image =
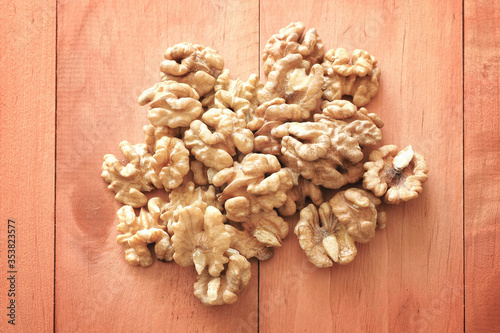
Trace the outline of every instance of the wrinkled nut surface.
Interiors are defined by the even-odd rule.
[[[334,189],[339,188],[348,183],[353,183],[359,180],[363,173],[363,167],[359,162],[363,159],[363,154],[356,140],[340,127],[333,128],[323,123],[312,122],[292,123],[281,124],[270,132],[275,138],[280,138],[282,147],[280,161],[295,172],[299,173],[314,184]]]
[[[379,83],[380,71],[377,65],[377,60],[364,50],[355,50],[350,58],[346,50],[342,48],[330,50],[326,53],[322,64],[325,76],[323,88],[323,97],[329,101],[340,100],[345,95],[352,96],[354,104],[360,107],[365,105],[378,93]]]
[[[152,155],[148,153],[147,144],[141,144],[131,145],[128,141],[122,141],[119,146],[123,154],[129,161],[127,165],[123,166],[119,160],[112,154],[105,154],[101,175],[104,180],[110,184],[108,188],[116,193],[115,198],[118,201],[136,208],[144,206],[147,202],[147,197],[141,192],[146,191],[150,191],[156,188],[161,188],[162,184],[158,176],[155,172],[155,160]]]
[[[208,167],[220,170],[233,165],[233,158],[237,150],[245,154],[249,153],[254,149],[253,141],[254,135],[246,126],[245,120],[237,117],[236,113],[228,109],[214,109],[209,110],[203,114],[201,120],[194,120],[189,127],[191,128],[184,133],[184,141],[186,145],[191,151],[194,157]]]
[[[246,258],[233,249],[228,249],[225,254],[228,259],[227,266],[220,276],[215,277],[211,275],[205,269],[197,278],[197,280],[194,284],[194,294],[203,304],[209,306],[213,305],[232,304],[238,300],[238,295],[249,283],[251,276],[251,266]]]
[[[287,27],[280,29],[279,33],[272,36],[265,45],[262,58],[263,62],[264,73],[267,75],[272,71],[273,67],[277,61],[285,57],[289,54],[299,54],[307,61],[311,64],[316,64],[322,61],[325,52],[323,44],[315,29],[313,28],[309,30],[304,34],[305,28],[303,22],[295,22],[288,25]]]
[[[220,187],[227,184],[218,199],[225,204],[226,214],[228,219],[238,222],[249,222],[251,214],[256,214],[260,212],[270,212],[275,208],[282,206],[287,199],[286,193],[293,185],[292,174],[290,170],[286,168],[282,168],[277,158],[272,155],[251,153],[245,156],[241,163],[235,162],[233,167],[224,169],[215,174],[212,180],[213,184]]]
[[[363,177],[363,184],[364,188],[370,190],[378,197],[384,196],[384,201],[390,204],[398,204],[402,201],[405,202],[418,197],[422,192],[422,184],[426,182],[428,178],[427,174],[428,170],[427,165],[423,156],[412,151],[411,146],[404,149],[398,153],[398,147],[394,145],[386,145],[372,152],[369,157],[369,162],[364,163],[364,167],[366,171]]]
[[[334,214],[330,203],[326,202],[320,205],[319,210],[312,203],[300,211],[300,218],[295,228],[295,233],[298,237],[300,246],[305,252],[310,262],[319,267],[328,267],[332,266],[334,262],[341,264],[346,264],[351,262],[357,254],[357,250],[354,241],[348,234],[344,225],[338,220]]]
[[[216,190],[214,186],[202,187],[196,187],[193,182],[187,182],[178,187],[170,192],[169,197],[169,202],[166,204],[165,209],[161,216],[161,220],[163,221],[163,225],[167,225],[168,231],[172,236],[174,231],[173,226],[178,220],[181,209],[188,206],[196,207],[200,209],[204,212],[208,206],[216,207],[221,212],[223,209],[222,204],[220,204],[216,197]]]
[[[279,208],[278,211],[282,216],[290,216],[296,213],[297,210],[301,210],[305,207],[306,199],[308,196],[312,202],[315,206],[319,206],[323,201],[323,193],[320,187],[314,184],[310,181],[300,176],[299,176],[296,183],[287,193],[287,200],[284,205]]]
[[[163,81],[148,89],[142,93],[138,100],[140,105],[150,104],[150,109],[148,114],[148,118],[151,123],[156,126],[164,126],[172,128],[184,127],[188,127],[192,121],[199,117],[203,110],[201,103],[198,101],[199,95],[192,87],[186,84],[173,81]]]
[[[366,243],[375,237],[375,231],[377,227],[377,223],[381,218],[385,219],[385,215],[378,217],[377,207],[382,201],[370,193],[361,189],[351,188],[347,190],[337,193],[330,201],[333,212],[338,219],[345,227],[349,235],[356,241],[360,243]],[[385,224],[385,220],[380,222]]]
[[[243,256],[248,259],[255,257],[260,260],[266,260],[270,259],[273,255],[273,248],[269,247],[265,244],[261,242],[255,237],[247,230],[239,230],[237,227],[230,224],[226,224],[225,227],[229,233],[231,237],[231,243],[230,247],[238,251]]]
[[[278,247],[282,246],[282,240],[288,235],[289,229],[288,223],[284,221],[282,217],[278,216],[277,212],[273,210],[268,212],[254,213],[250,215],[248,221],[242,223],[243,228],[259,241],[267,246]]]
[[[356,106],[350,102],[345,100],[337,100],[335,101],[324,101],[321,106],[322,112],[321,114],[315,114],[313,119],[317,122],[322,122],[330,126],[336,127],[340,127],[353,138],[356,140],[361,147],[378,144],[382,138],[382,133],[380,129],[384,124],[382,120],[374,113],[368,113],[367,108],[361,108],[358,110]]]
[[[198,274],[202,274],[205,268],[208,267],[208,273],[212,276],[219,276],[220,272],[224,269],[224,264],[228,262],[227,258],[224,254],[229,248],[231,241],[230,234],[225,230],[224,223],[224,217],[218,209],[209,205],[204,212],[200,208],[191,206],[180,209],[178,221],[173,224],[174,233],[172,237],[172,244],[175,251],[173,257],[176,263],[184,267],[194,265]]]
[[[136,216],[133,207],[127,205],[123,206],[118,210],[117,215],[119,222],[117,230],[123,234],[117,236],[117,244],[123,244],[125,248],[125,258],[128,263],[132,265],[140,265],[144,267],[150,266],[153,262],[151,253],[147,245],[151,243],[155,243],[155,252],[157,260],[167,261],[171,261],[173,258],[174,249],[173,249],[170,237],[165,231],[165,226],[161,225],[160,220],[160,213],[164,210],[165,202],[159,198],[153,198],[148,201],[148,209],[142,207],[139,216]]]
[[[181,139],[164,136],[155,143],[155,153],[153,156],[155,160],[155,170],[159,177],[163,185],[166,190],[174,189],[181,185],[183,178],[190,170],[189,159],[189,152],[186,148],[183,141]]]

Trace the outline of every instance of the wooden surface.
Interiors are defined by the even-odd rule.
[[[7,308],[7,219],[14,219],[17,225],[16,244],[18,273],[16,326],[8,325],[4,310],[1,314],[0,331],[44,332],[145,332],[149,331],[188,332],[415,332],[500,331],[499,251],[496,247],[500,177],[495,167],[499,157],[499,40],[500,6],[493,1],[437,2],[431,0],[401,4],[376,0],[358,4],[351,1],[320,2],[290,1],[285,5],[275,1],[167,1],[131,2],[62,0],[39,2],[1,2],[1,106],[0,159],[4,181],[1,185],[0,272],[0,308]],[[259,72],[260,54],[267,39],[289,22],[299,20],[317,29],[327,49],[342,46],[349,49],[364,48],[377,57],[382,71],[380,92],[367,107],[385,121],[383,144],[412,145],[427,158],[430,171],[423,195],[414,201],[387,209],[388,224],[371,243],[361,246],[353,264],[318,270],[306,260],[292,232],[270,262],[253,263],[252,280],[236,305],[210,308],[202,307],[192,293],[194,271],[171,264],[156,263],[150,268],[131,267],[124,261],[122,248],[116,244],[116,210],[119,206],[99,176],[104,153],[119,154],[118,143],[125,138],[133,143],[143,142],[141,126],[147,123],[146,110],[135,103],[140,93],[158,81],[163,50],[183,40],[214,47],[223,56],[233,78]],[[297,220],[291,217],[291,230]]]
[[[500,192],[500,172],[497,166],[500,159],[500,113],[500,23],[500,3],[493,1],[465,1],[464,38],[464,51],[465,75],[464,79],[465,97],[465,165],[465,266],[465,325],[468,330],[476,332],[500,332],[500,247],[498,243],[500,239],[500,210],[499,206]]]

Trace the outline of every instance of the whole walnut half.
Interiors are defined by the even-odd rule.
[[[117,213],[119,224],[117,228],[122,234],[116,237],[118,244],[123,244],[125,248],[125,258],[130,265],[140,265],[144,267],[150,266],[153,262],[151,253],[147,245],[151,243],[156,243],[155,246],[156,259],[164,261],[171,261],[173,257],[174,249],[173,249],[170,237],[165,231],[165,226],[160,224],[160,215],[164,209],[165,203],[161,198],[153,198],[148,201],[148,209],[141,208],[140,215],[136,217],[133,207],[126,205],[120,208]]]
[[[386,145],[372,152],[369,157],[369,162],[364,163],[364,167],[366,171],[363,177],[363,184],[364,188],[370,190],[378,197],[384,196],[384,201],[390,204],[398,204],[402,201],[408,201],[417,197],[423,191],[422,184],[426,182],[428,178],[427,174],[428,170],[427,165],[423,156],[414,152],[411,145],[398,152],[398,147],[394,145]]]
[[[334,214],[330,203],[326,202],[320,205],[319,210],[312,203],[300,211],[300,218],[295,228],[295,233],[298,237],[300,246],[305,252],[310,262],[319,267],[331,267],[335,261],[340,264],[345,264],[349,263],[355,258],[357,251],[354,240],[348,234],[345,227],[337,218]]]
[[[361,162],[363,155],[357,141],[340,127],[333,128],[323,123],[313,122],[307,122],[297,123],[293,122],[281,125],[273,129],[271,133],[275,138],[280,138],[282,146],[280,160],[283,164],[312,182],[313,184],[335,189],[349,183],[353,183],[359,180],[364,172]]]
[[[275,208],[282,206],[287,199],[286,193],[293,185],[292,173],[289,168],[282,168],[277,158],[272,155],[251,153],[245,156],[241,163],[235,162],[233,167],[224,169],[215,174],[212,181],[215,186],[222,186],[226,184],[219,198],[221,202],[225,203],[226,214],[228,219],[238,222],[246,222],[250,221],[250,215],[262,212],[271,212]]]
[[[230,234],[225,230],[224,223],[224,217],[218,209],[209,205],[205,211],[197,207],[191,206],[180,209],[178,221],[173,224],[174,233],[172,237],[172,243],[175,251],[173,257],[176,263],[184,267],[194,265],[198,274],[202,274],[205,268],[208,267],[208,273],[212,276],[219,276],[220,272],[224,269],[224,264],[228,262],[228,258],[224,254],[229,248],[231,241]]]
[[[377,65],[377,59],[364,50],[355,50],[351,58],[346,50],[342,48],[329,50],[325,55],[324,60],[322,64],[325,76],[323,88],[323,97],[330,101],[342,99],[344,95],[352,96],[354,104],[360,107],[365,105],[377,94],[379,87],[380,68]]]
[[[311,64],[316,64],[322,61],[325,52],[323,44],[319,36],[314,28],[310,29],[304,34],[305,28],[303,22],[295,22],[288,25],[287,27],[280,29],[279,33],[272,36],[265,45],[262,58],[263,62],[264,73],[267,75],[271,72],[276,62],[289,54],[299,54]]]
[[[148,114],[148,118],[153,125],[158,126],[166,126],[171,128],[188,127],[192,121],[199,117],[203,110],[201,103],[198,101],[199,95],[192,87],[186,84],[173,81],[164,81],[157,84],[153,87],[143,92],[138,99],[140,105],[150,104],[150,109]]]
[[[238,300],[237,294],[247,286],[251,277],[251,266],[246,258],[233,249],[228,249],[224,255],[229,259],[224,270],[219,276],[215,277],[205,270],[197,276],[197,280],[194,284],[194,294],[203,304],[209,306],[213,305],[232,304]]]
[[[385,213],[378,212],[377,208],[382,201],[370,193],[361,189],[353,188],[338,193],[329,201],[333,212],[338,219],[345,227],[349,235],[356,241],[360,243],[366,243],[375,237],[375,231],[378,223],[385,226]]]

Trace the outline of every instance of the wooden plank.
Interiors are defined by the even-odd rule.
[[[133,143],[143,142],[142,125],[147,124],[146,107],[140,108],[136,102],[139,94],[159,81],[159,66],[166,48],[176,43],[186,41],[203,44],[215,48],[224,58],[233,78],[240,76],[244,79],[258,70],[258,1],[218,1],[212,2],[176,1],[123,2],[109,1],[59,1],[58,53],[57,213],[56,304],[56,331],[61,332],[77,332],[112,331],[116,332],[177,331],[256,331],[257,318],[246,318],[246,312],[257,311],[257,264],[254,265],[252,282],[234,306],[204,307],[193,294],[194,270],[181,268],[173,263],[157,263],[146,269],[131,266],[124,260],[123,249],[116,244],[116,210],[120,207],[100,176],[103,155],[107,153],[119,154],[118,143],[125,138]]]
[[[430,171],[423,196],[411,202],[387,208],[388,220],[386,229],[378,232],[375,240],[358,248],[359,252],[354,262],[346,266],[336,266],[330,269],[317,269],[309,263],[299,246],[295,235],[291,234],[272,260],[260,264],[260,332],[273,332],[278,329],[284,332],[342,332],[346,331],[403,332],[409,331],[438,332],[463,330],[463,247],[462,184],[463,178],[462,155],[462,11],[461,2],[412,1],[408,4],[373,1],[356,2],[348,1],[310,3],[302,1],[272,2],[264,0],[261,4],[261,50],[270,36],[292,21],[301,20],[308,27],[316,27],[327,49],[343,46],[349,49],[362,48],[377,56],[382,72],[380,92],[367,107],[368,111],[378,113],[385,122],[383,144],[393,143],[403,147],[410,144],[426,157]],[[291,231],[295,224],[296,218],[291,224]]]
[[[498,133],[500,126],[500,117],[498,111],[500,107],[500,84],[499,80],[500,70],[500,3],[493,1],[465,1],[464,26],[464,72],[465,94],[464,98],[465,126],[464,156],[465,170],[465,274],[465,329],[472,332],[500,331],[500,286],[498,282],[500,278],[500,247],[495,245],[500,237],[500,229],[497,225],[500,221],[500,211],[498,204],[500,197],[500,172],[495,166],[500,158],[500,137]]]
[[[0,254],[0,301],[1,309],[0,332],[34,332],[51,331],[53,326],[54,250],[54,221],[55,87],[55,44],[56,20],[55,1],[26,1],[20,2],[4,1],[1,6],[0,23],[0,43],[2,50],[0,57],[0,65],[2,78],[0,92],[0,161],[2,180],[0,184]],[[12,313],[9,308],[11,299],[15,301],[15,326],[7,322],[13,318],[6,316]],[[15,262],[8,262],[8,256],[13,254],[12,235],[15,235]],[[8,223],[9,219],[15,222]]]

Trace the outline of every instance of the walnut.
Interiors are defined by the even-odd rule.
[[[276,127],[282,124],[282,122],[276,121],[266,121],[261,128],[254,133],[254,151],[265,154],[277,155],[281,155],[281,140],[276,138],[271,135],[272,130]]]
[[[271,210],[265,212],[253,213],[249,215],[247,220],[242,223],[243,228],[259,241],[267,246],[278,247],[282,246],[282,241],[288,234],[289,230],[289,226],[287,222],[283,220],[283,218],[279,216],[275,210]]]
[[[288,25],[287,27],[280,29],[279,33],[274,35],[269,39],[264,48],[262,60],[263,60],[264,73],[267,75],[271,72],[275,63],[289,54],[300,54],[307,61],[312,64],[317,64],[322,60],[325,52],[322,42],[314,28],[307,31],[307,33],[303,35],[305,29],[302,22],[296,22]]]
[[[236,227],[227,223],[225,227],[231,236],[231,243],[230,247],[238,251],[243,256],[248,259],[255,257],[260,260],[266,260],[270,259],[273,255],[273,248],[269,247],[265,244],[261,242],[255,237],[247,230],[240,230]]]
[[[220,272],[224,269],[224,264],[228,262],[228,258],[223,255],[229,248],[231,241],[230,234],[225,230],[224,223],[224,217],[218,209],[212,206],[208,206],[205,211],[195,206],[188,206],[180,209],[178,221],[173,224],[173,230],[172,243],[175,251],[173,257],[176,263],[184,267],[194,265],[198,274],[201,274],[207,266],[210,276],[219,276]]]
[[[361,108],[358,110],[356,106],[350,102],[345,100],[338,100],[334,101],[324,101],[321,106],[322,110],[322,114],[314,114],[314,120],[318,122],[323,122],[330,126],[340,127],[358,142],[361,147],[372,145],[376,145],[382,138],[382,133],[380,129],[384,124],[382,120],[374,113],[369,113],[365,108]]]
[[[233,167],[224,169],[215,174],[212,181],[215,186],[221,186],[227,184],[218,200],[224,203],[228,219],[238,222],[250,222],[250,214],[256,214],[260,212],[270,212],[275,208],[282,206],[287,199],[286,193],[293,185],[292,174],[289,168],[282,168],[277,158],[272,155],[251,153],[245,156],[241,163],[235,162]]]
[[[398,147],[394,145],[386,145],[372,152],[369,157],[369,161],[364,164],[365,171],[363,182],[364,188],[373,191],[374,194],[379,197],[384,195],[384,201],[391,204],[398,204],[402,201],[407,201],[416,198],[423,191],[422,184],[426,182],[428,178],[427,174],[428,170],[427,165],[423,156],[413,151],[410,145],[398,153]]]
[[[128,263],[132,265],[140,265],[144,267],[150,266],[153,262],[151,253],[147,246],[150,243],[156,243],[155,246],[156,259],[164,261],[171,261],[174,252],[169,235],[165,231],[165,226],[159,224],[160,215],[166,203],[160,198],[153,198],[148,201],[148,209],[142,208],[138,217],[135,215],[133,207],[127,205],[120,208],[117,213],[119,224],[117,228],[122,234],[116,237],[118,244],[124,244],[125,248],[125,258]]]
[[[316,108],[317,102],[321,96],[321,87],[323,83],[323,70],[321,65],[317,64],[310,67],[309,63],[303,60],[301,54],[289,54],[285,58],[278,60],[269,74],[267,83],[264,86],[258,93],[257,98],[263,109],[262,103],[269,102],[277,98],[283,99],[285,103],[291,106],[274,106],[276,111],[259,110],[259,115],[276,114],[278,110],[286,111],[286,116],[280,116],[281,119],[286,118],[287,121],[299,121],[308,119],[310,116],[310,112]],[[268,106],[284,104],[282,100],[277,104],[275,103]]]
[[[322,65],[324,70],[325,78],[323,88],[323,96],[330,101],[342,99],[343,95],[348,95],[353,97],[353,103],[360,107],[365,105],[375,96],[378,91],[379,85],[380,70],[377,65],[377,60],[367,52],[359,49],[354,51],[351,58],[345,49],[340,48],[329,50],[325,55]]]
[[[185,207],[192,206],[199,208],[204,212],[208,206],[212,206],[216,208],[220,211],[223,209],[222,204],[220,204],[216,197],[216,190],[214,186],[202,187],[195,187],[194,182],[187,182],[178,187],[170,192],[169,197],[169,202],[166,204],[164,213],[162,213],[161,218],[164,225],[166,225],[170,234],[174,233],[173,224],[178,221],[180,210]]]
[[[190,171],[189,158],[189,152],[186,148],[183,141],[181,139],[164,136],[155,143],[155,152],[154,156],[155,162],[154,164],[156,173],[158,174],[163,186],[166,190],[175,189],[183,182],[183,177]]]
[[[149,111],[148,118],[153,125],[158,126],[166,126],[171,128],[184,127],[188,127],[193,120],[199,117],[203,110],[201,103],[198,100],[199,96],[197,92],[187,84],[182,83],[178,83],[174,81],[163,81],[148,89],[142,93],[138,100],[140,105],[150,104],[151,109]]]
[[[295,233],[298,237],[300,246],[305,252],[310,262],[319,267],[331,267],[335,261],[340,264],[348,264],[355,258],[357,251],[354,240],[348,234],[345,227],[334,214],[331,204],[327,202],[320,204],[318,215],[318,209],[312,203],[300,211],[300,218],[295,228]]]
[[[296,213],[297,210],[302,210],[305,206],[306,198],[309,197],[314,204],[314,205],[319,206],[323,201],[323,194],[321,188],[310,181],[300,176],[299,176],[297,181],[291,189],[287,193],[287,200],[283,206],[278,209],[280,215],[285,216],[290,216]]]
[[[296,123],[292,122],[281,125],[273,129],[271,133],[275,138],[281,138],[282,154],[279,158],[284,165],[299,173],[305,178],[310,180],[313,184],[335,189],[349,183],[354,183],[364,174],[361,162],[363,154],[356,140],[340,128],[332,128],[323,123],[311,122]]]
[[[157,141],[164,137],[177,137],[180,133],[179,128],[170,128],[166,126],[155,126],[150,124],[143,127],[143,132],[145,135],[145,141],[148,147],[148,151],[155,151],[155,145]]]
[[[205,112],[200,120],[194,120],[189,127],[191,128],[184,133],[184,141],[196,159],[204,163],[207,167],[211,167],[220,170],[233,165],[233,157],[236,153],[236,149],[245,154],[253,151],[253,133],[247,129],[245,121],[237,116],[234,112],[228,109],[211,109]]]
[[[196,90],[200,97],[211,91],[215,84],[217,78],[224,65],[223,59],[216,51],[211,48],[196,44],[186,43],[181,43],[167,49],[164,55],[165,59],[160,66],[162,73],[162,81],[172,80],[181,83],[187,84]]]
[[[228,262],[224,270],[220,276],[215,277],[211,275],[205,269],[197,278],[197,280],[194,284],[194,294],[203,304],[208,306],[212,305],[233,304],[238,300],[237,294],[247,286],[251,277],[251,266],[246,258],[233,249],[228,249],[225,254],[228,258]]]
[[[123,166],[119,160],[113,154],[105,154],[101,175],[106,182],[111,184],[107,187],[116,193],[115,198],[118,201],[136,208],[144,206],[147,202],[147,197],[141,192],[146,191],[150,191],[156,188],[161,188],[162,184],[160,178],[155,172],[155,166],[156,162],[152,155],[148,153],[147,144],[140,144],[132,145],[127,141],[123,141],[118,145],[123,154],[129,161],[127,165]]]
[[[366,243],[375,237],[375,230],[377,226],[377,221],[383,218],[385,222],[385,215],[378,216],[377,207],[382,202],[377,197],[361,189],[351,188],[347,190],[337,193],[330,201],[331,206],[335,215],[345,227],[349,235],[356,241],[360,243]]]

